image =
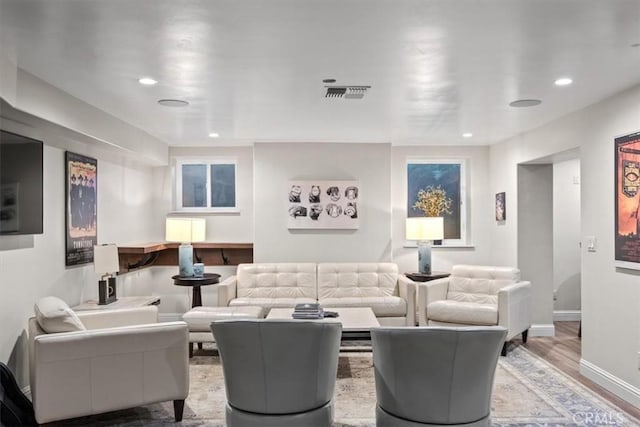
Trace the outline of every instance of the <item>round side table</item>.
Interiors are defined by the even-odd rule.
[[[202,286],[215,284],[219,283],[220,274],[212,273],[204,273],[203,277],[184,277],[177,275],[171,276],[174,281],[174,285],[181,286],[190,286],[193,288],[192,297],[192,308],[198,306],[202,305],[201,289],[199,288]]]

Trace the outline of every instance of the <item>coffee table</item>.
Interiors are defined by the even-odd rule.
[[[342,340],[363,339],[370,339],[370,328],[380,326],[380,325],[371,308],[367,307],[343,307],[339,308],[323,307],[324,311],[331,311],[336,312],[340,315],[335,318],[312,319],[312,321],[321,322],[340,322],[342,325]],[[268,319],[292,319],[293,308],[272,308],[266,317]]]

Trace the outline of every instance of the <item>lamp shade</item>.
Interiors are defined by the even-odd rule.
[[[440,240],[444,238],[444,228],[443,217],[412,217],[406,219],[406,240],[417,240],[421,241],[428,240]]]
[[[98,245],[94,246],[94,266],[95,272],[102,276],[114,273],[119,271],[119,267],[118,250],[116,244],[106,244],[104,245]]]
[[[168,241],[188,243],[195,242],[200,242],[205,240],[205,218],[188,218],[168,217],[166,220],[166,240]]]

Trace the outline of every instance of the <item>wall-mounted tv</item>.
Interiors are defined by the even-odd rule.
[[[43,234],[43,142],[2,130],[0,130],[0,235]]]

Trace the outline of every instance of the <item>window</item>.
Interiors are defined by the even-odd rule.
[[[408,159],[407,164],[407,217],[432,216],[442,216],[444,220],[444,237],[448,245],[466,244],[466,190],[465,161],[458,160]],[[418,203],[421,191],[423,200],[422,208],[433,212],[427,213],[420,208]],[[437,202],[438,197],[443,201]]]
[[[235,159],[217,159],[178,159],[176,163],[176,210],[190,212],[237,212],[236,177],[237,164]]]

